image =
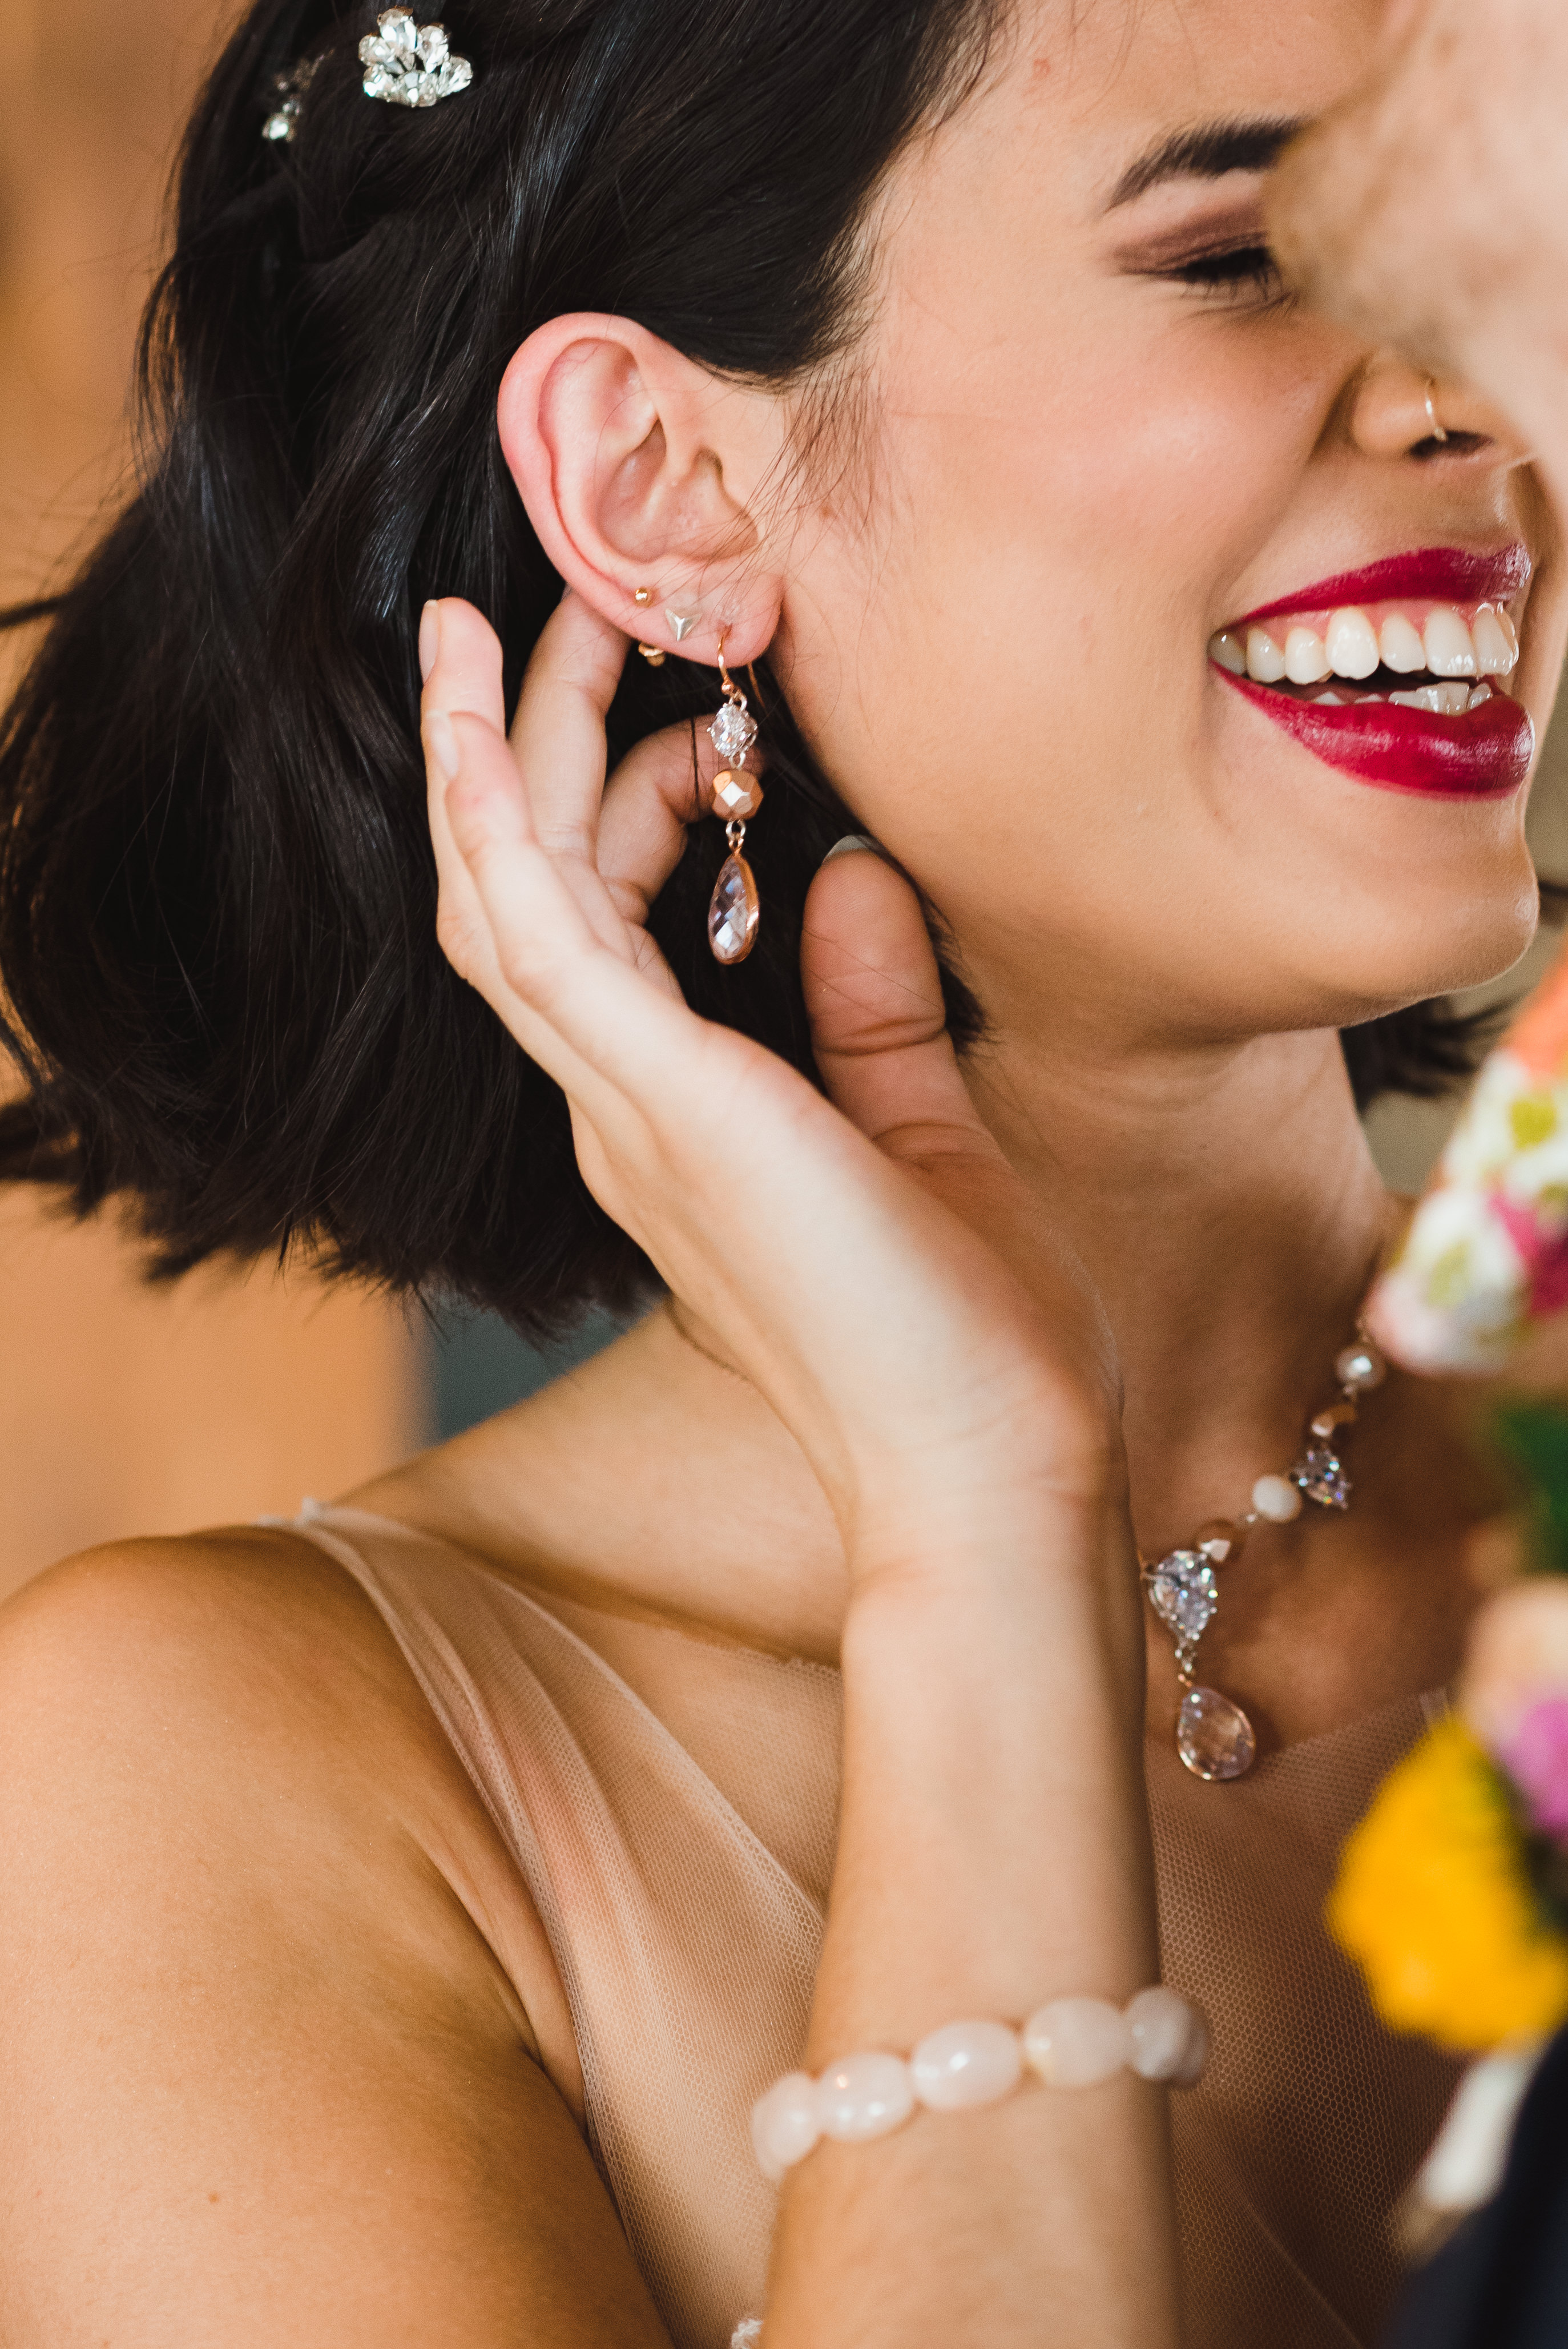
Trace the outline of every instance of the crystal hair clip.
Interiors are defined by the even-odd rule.
[[[463,90],[473,81],[473,68],[469,59],[449,54],[447,30],[439,22],[418,27],[411,13],[394,9],[378,16],[377,35],[367,36],[359,43],[359,57],[367,68],[362,86],[366,97],[411,108],[428,108]]]
[[[287,72],[275,76],[273,86],[280,103],[264,121],[262,135],[267,141],[292,143],[300,114],[303,98],[322,60],[319,56],[302,60]]]

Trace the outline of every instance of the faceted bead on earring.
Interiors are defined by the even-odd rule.
[[[727,761],[742,761],[757,740],[758,729],[755,720],[750,717],[744,697],[738,695],[733,698],[727,698],[707,730],[720,757]]]
[[[723,965],[737,965],[748,956],[757,934],[759,918],[759,898],[750,867],[743,856],[737,853],[729,854],[719,872],[710,901],[707,921],[710,947],[716,959]]]
[[[759,810],[763,798],[762,789],[756,778],[739,771],[723,770],[716,776],[713,786],[714,812],[730,821],[749,819]]]

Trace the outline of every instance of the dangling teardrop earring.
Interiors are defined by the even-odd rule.
[[[751,951],[759,926],[759,900],[753,874],[743,854],[748,819],[755,815],[764,798],[758,781],[744,771],[747,756],[758,733],[746,698],[731,678],[724,661],[722,637],[717,655],[724,701],[707,730],[725,764],[712,786],[714,812],[727,819],[727,838],[730,853],[718,874],[708,907],[707,930],[711,951],[717,961],[726,966],[741,963]]]

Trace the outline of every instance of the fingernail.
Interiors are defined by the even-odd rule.
[[[418,657],[422,681],[428,681],[438,657],[441,633],[439,605],[435,599],[426,601],[421,613],[418,630]]]
[[[848,834],[841,837],[830,849],[822,861],[824,864],[838,856],[853,853],[864,852],[878,854],[876,843],[870,838],[864,835]]]
[[[424,721],[424,735],[428,750],[443,778],[449,783],[456,779],[460,766],[460,754],[455,731],[447,714],[438,710],[427,711]]]

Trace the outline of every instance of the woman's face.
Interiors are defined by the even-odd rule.
[[[1563,602],[1554,541],[1523,454],[1461,387],[1436,388],[1449,443],[1432,441],[1423,378],[1282,300],[1257,264],[1259,171],[1284,124],[1321,112],[1366,66],[1378,0],[1323,0],[1311,9],[1260,8],[1256,0],[1052,0],[1025,8],[994,78],[898,168],[887,196],[858,476],[801,516],[779,649],[799,716],[862,821],[903,859],[944,914],[986,1009],[1002,1027],[1052,1010],[1174,1041],[1349,1022],[1506,968],[1530,940],[1536,897],[1523,840],[1525,715],[1543,731],[1563,647]],[[1357,698],[1393,690],[1469,702],[1470,647],[1492,690],[1460,713]],[[1504,676],[1508,623],[1480,606],[1505,606],[1523,641],[1520,664]]]

